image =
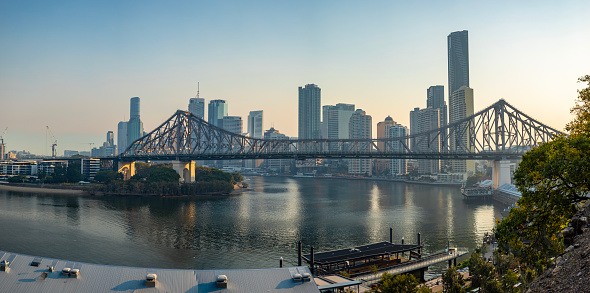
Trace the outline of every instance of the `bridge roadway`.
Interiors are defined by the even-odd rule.
[[[439,252],[417,260],[394,265],[387,268],[375,274],[368,274],[359,276],[352,278],[363,283],[363,285],[368,287],[380,281],[381,275],[386,272],[392,275],[403,274],[425,268],[429,266],[443,262],[452,260],[467,254],[468,253],[467,249],[462,248],[458,248],[454,250]]]
[[[228,160],[251,159],[290,159],[299,160],[321,158],[335,158],[340,159],[344,158],[355,159],[366,159],[370,158],[377,159],[419,159],[464,160],[498,160],[519,159],[525,152],[509,152],[511,151],[500,152],[496,151],[492,152],[468,153],[462,152],[451,153],[433,152],[428,153],[422,152],[393,153],[381,152],[358,152],[352,153],[332,151],[325,151],[323,152],[290,152],[262,153],[212,154],[208,153],[194,154],[168,154],[156,155],[152,154],[148,155],[123,155],[115,157],[98,157],[99,159],[104,160],[135,161],[156,160],[179,161],[206,160]]]

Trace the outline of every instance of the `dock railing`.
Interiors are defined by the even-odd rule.
[[[398,264],[383,268],[377,273],[370,273],[352,278],[362,282],[364,286],[368,287],[380,281],[382,274],[386,272],[390,274],[395,275],[410,272],[442,262],[457,258],[467,254],[468,250],[464,248],[456,248],[454,249],[440,251],[422,258]]]

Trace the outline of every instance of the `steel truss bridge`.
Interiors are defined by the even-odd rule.
[[[500,100],[471,116],[443,127],[426,132],[400,137],[381,139],[323,139],[273,140],[253,138],[233,133],[212,125],[189,112],[180,110],[148,134],[133,142],[118,159],[122,161],[163,160],[189,161],[194,160],[268,159],[348,158],[425,159],[448,159],[471,160],[475,159],[502,160],[520,157],[533,147],[550,140],[561,132],[532,118],[503,100]]]

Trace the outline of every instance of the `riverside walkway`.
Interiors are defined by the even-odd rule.
[[[436,264],[446,261],[454,261],[456,266],[456,259],[468,253],[467,249],[459,248],[451,248],[451,249],[440,252],[418,259],[398,264],[385,268],[381,268],[379,272],[359,276],[352,278],[363,283],[363,286],[370,286],[380,281],[381,275],[384,273],[388,273],[394,275],[416,271],[427,267]]]

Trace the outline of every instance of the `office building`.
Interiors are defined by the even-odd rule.
[[[432,86],[427,89],[427,108],[436,108],[440,109],[440,126],[443,127],[447,125],[448,121],[447,116],[448,110],[447,105],[444,98],[444,86],[440,85],[435,85],[437,86]]]
[[[136,140],[142,137],[144,132],[143,129],[143,124],[140,118],[140,97],[133,97],[130,101],[130,118],[127,124],[127,132],[126,147],[131,144]]]
[[[389,133],[390,135],[389,129],[397,123],[389,115],[382,121],[377,124],[377,139],[381,139],[390,138]],[[384,159],[374,159],[375,169],[375,173],[379,175],[390,174],[390,160]],[[377,142],[376,144],[379,150],[384,150],[385,144],[382,142]]]
[[[190,98],[188,107],[188,111],[189,111],[196,116],[202,119],[204,119],[204,115],[205,103],[203,98],[195,97],[197,98]]]
[[[117,155],[123,153],[126,149],[128,145],[127,144],[127,122],[122,121],[118,123],[117,144],[118,148],[117,149]]]
[[[308,84],[303,87],[299,87],[298,116],[298,139],[312,139],[321,138],[321,90],[316,84]]]
[[[108,131],[106,136],[106,140],[105,142],[107,146],[114,146],[114,135],[113,131]]]
[[[354,139],[368,139],[372,138],[372,119],[370,115],[366,115],[366,112],[358,108],[351,117],[349,124],[349,138]],[[349,159],[349,166],[348,173],[352,174],[372,176],[372,159]],[[359,143],[360,150],[368,150],[370,147],[370,142]]]
[[[281,173],[285,173],[289,172],[290,165],[292,160],[290,159],[265,159],[263,165],[267,169],[276,172]],[[264,132],[264,139],[269,140],[289,140],[289,137],[281,133],[273,127],[272,127]],[[285,148],[281,147],[278,148],[277,151],[288,151],[288,146],[285,146]]]
[[[323,120],[322,124],[325,125],[326,131],[324,138],[333,139],[345,139],[349,138],[349,124],[351,116],[355,113],[355,105],[351,104],[338,103],[334,106],[330,105],[323,106]]]
[[[391,175],[396,176],[403,175],[407,174],[407,159],[393,159],[389,160],[390,165],[389,168]],[[396,124],[387,128],[387,138],[404,137],[408,135],[408,131],[407,127],[400,124]],[[407,151],[402,141],[394,141],[388,145],[388,151],[399,153],[406,153]],[[405,145],[407,145],[407,140],[405,140]]]
[[[263,112],[264,111],[261,110],[257,111],[251,111],[249,112],[247,125],[248,129],[248,134],[250,137],[257,138],[262,138],[263,136]]]
[[[468,40],[468,30],[464,30],[451,33],[447,38],[448,44],[448,91],[449,99],[453,92],[464,86],[469,87],[469,63]],[[449,107],[453,107],[450,101],[449,102]]]
[[[474,114],[474,98],[473,89],[463,86],[453,92],[449,99],[449,122],[452,123],[470,116]],[[460,139],[456,137],[455,133],[451,132],[450,135],[450,150],[453,152],[459,152],[472,151],[474,146],[471,143],[468,138],[470,134],[463,134]],[[471,160],[453,160],[451,164],[453,172],[460,173],[475,173],[475,161]],[[461,129],[467,128],[466,121],[465,124]]]
[[[216,99],[209,102],[208,109],[208,123],[212,125],[216,126],[223,129],[223,117],[228,116],[228,105],[225,100]],[[241,130],[239,133],[241,134]]]
[[[440,108],[423,108],[425,109],[416,108],[410,112],[410,130],[413,135],[436,129],[440,127]],[[431,141],[422,137],[418,137],[413,139],[412,138],[411,150],[417,152],[440,152],[441,149],[440,140]],[[425,174],[434,174],[440,172],[440,160],[430,160],[418,159],[418,172]]]
[[[3,142],[1,143],[0,144],[0,160],[4,160],[5,146]]]
[[[243,128],[243,122],[241,116],[225,116],[221,119],[222,121],[222,128],[227,131],[240,135],[242,134]],[[242,160],[224,160],[222,165],[224,166],[222,167],[241,168],[242,166]],[[217,161],[216,164],[220,164]]]

